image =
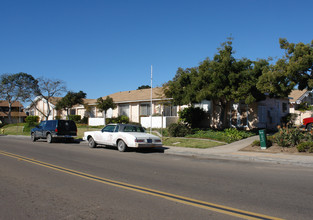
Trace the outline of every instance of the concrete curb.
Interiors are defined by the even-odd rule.
[[[250,145],[254,140],[258,140],[259,136],[255,136],[245,139],[229,144],[215,147],[206,149],[185,148],[181,147],[163,146],[167,149],[163,152],[166,154],[185,156],[195,157],[205,159],[227,159],[245,161],[264,162],[278,164],[294,165],[298,166],[309,167],[313,167],[313,155],[293,155],[282,153],[249,152],[241,151],[240,150]]]

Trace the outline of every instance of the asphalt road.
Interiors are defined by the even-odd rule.
[[[312,219],[313,213],[312,205],[313,197],[313,170],[309,168],[226,160],[201,159],[163,154],[159,151],[134,151],[123,153],[111,148],[101,148],[91,149],[84,143],[57,143],[49,144],[44,141],[31,142],[29,138],[18,137],[0,136],[0,219],[154,219],[238,219],[242,218],[253,219],[273,219],[277,218],[290,219]]]

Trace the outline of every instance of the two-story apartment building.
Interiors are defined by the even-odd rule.
[[[11,117],[12,123],[19,123],[24,122],[25,118],[27,117],[26,113],[23,110],[23,105],[18,101],[16,101],[12,103],[11,110]],[[9,103],[8,101],[0,100],[0,119],[1,123],[10,123],[9,118]]]

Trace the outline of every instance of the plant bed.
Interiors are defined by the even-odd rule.
[[[272,143],[274,144],[266,149],[261,149],[261,147],[259,146],[252,145],[252,144],[240,150],[241,151],[255,152],[272,153],[284,153],[291,154],[304,155],[308,155],[313,156],[313,153],[305,152],[298,152],[298,151],[297,147],[282,147],[276,144],[276,143]]]

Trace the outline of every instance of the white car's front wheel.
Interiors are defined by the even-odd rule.
[[[123,140],[119,140],[117,145],[118,149],[120,152],[124,152],[127,151],[127,147],[128,148],[124,141]]]
[[[97,144],[96,143],[92,137],[91,136],[88,140],[88,146],[91,148],[95,148]]]

